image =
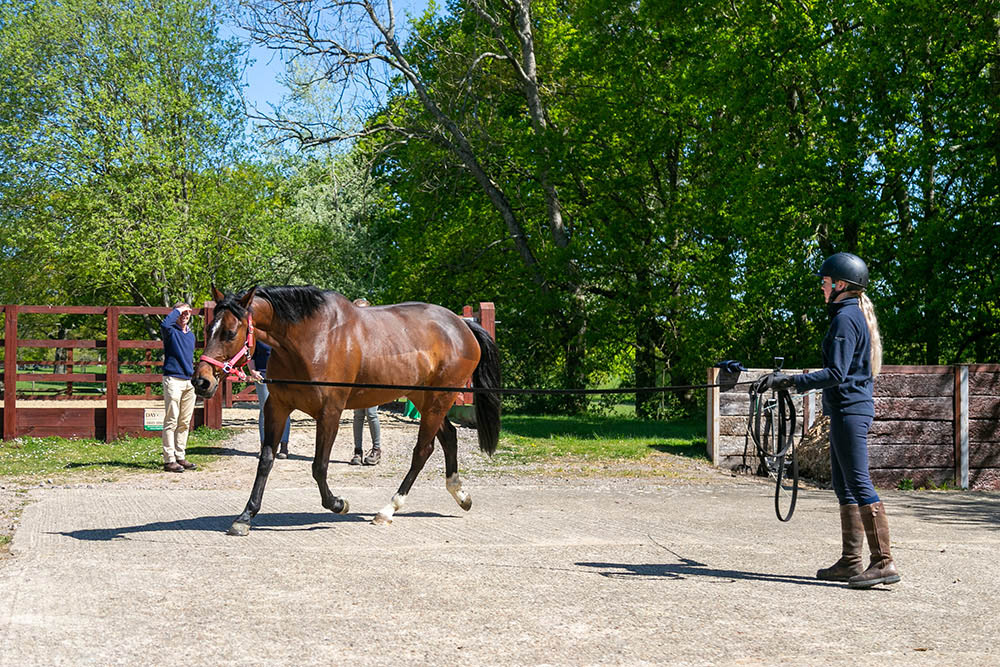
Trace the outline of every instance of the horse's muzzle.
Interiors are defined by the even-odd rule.
[[[213,380],[197,374],[191,381],[196,395],[202,398],[210,398],[214,395],[219,383]]]

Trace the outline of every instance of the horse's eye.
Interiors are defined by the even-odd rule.
[[[222,339],[227,342],[235,339],[237,334],[238,333],[234,330],[230,331],[225,331],[222,336]]]

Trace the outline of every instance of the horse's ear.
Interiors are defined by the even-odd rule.
[[[241,298],[240,303],[244,308],[248,308],[252,302],[256,294],[257,287],[256,286],[251,289]]]
[[[215,302],[218,303],[225,299],[225,295],[216,288],[214,284],[212,284],[211,289],[212,295]]]

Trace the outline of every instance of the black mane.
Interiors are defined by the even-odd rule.
[[[270,303],[277,318],[293,323],[309,317],[323,306],[332,292],[321,290],[313,286],[272,286],[258,288],[256,294]]]
[[[228,311],[232,313],[239,320],[243,319],[246,315],[246,308],[241,305],[237,297],[231,294],[225,294],[223,299],[215,304],[213,319],[217,321],[223,312]]]

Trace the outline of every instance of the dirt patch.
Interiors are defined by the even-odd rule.
[[[9,557],[9,547],[18,526],[22,510],[28,503],[30,499],[28,485],[15,482],[6,482],[0,485],[0,560]]]

